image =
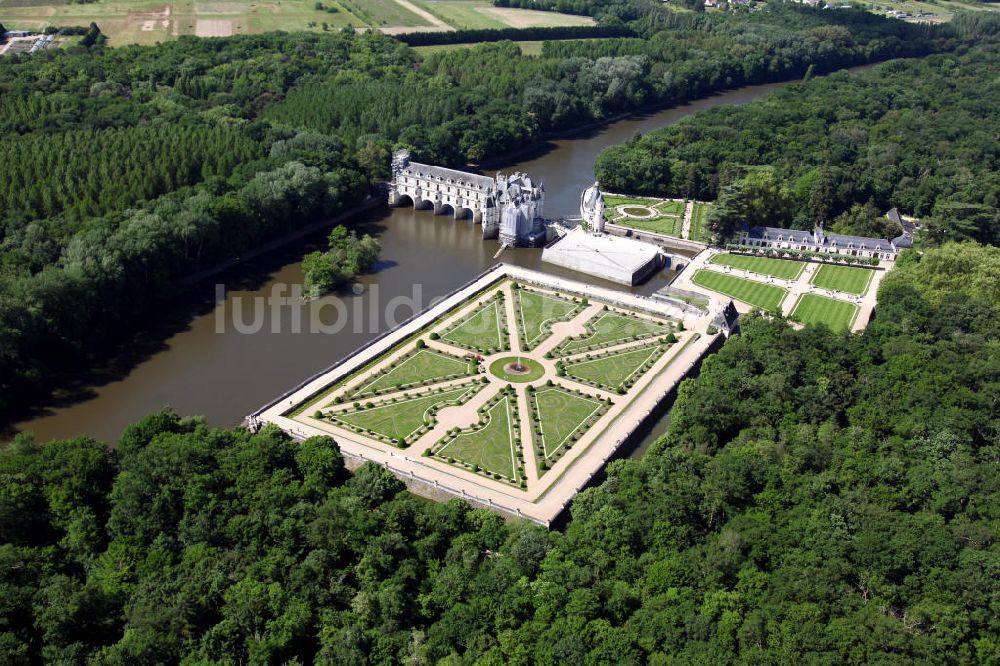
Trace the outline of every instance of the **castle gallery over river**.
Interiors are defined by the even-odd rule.
[[[472,223],[482,224],[483,239],[498,239],[503,247],[545,247],[542,259],[547,262],[621,284],[634,285],[648,278],[662,263],[662,253],[657,246],[623,237],[604,235],[604,201],[597,182],[581,194],[580,216],[553,220],[543,217],[545,190],[541,183],[534,183],[528,175],[518,172],[508,175],[500,173],[490,177],[414,162],[407,151],[397,151],[393,157],[388,199],[389,206],[412,205],[416,208],[430,208],[436,214],[450,213],[457,219],[470,218]]]

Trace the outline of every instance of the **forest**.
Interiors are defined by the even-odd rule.
[[[85,437],[38,446],[25,434],[0,454],[0,647],[8,663],[143,663],[744,664],[986,664],[1000,659],[1000,578],[998,439],[1000,250],[967,242],[905,254],[880,286],[878,318],[861,335],[835,334],[824,328],[793,329],[783,321],[754,314],[743,319],[743,335],[731,338],[679,392],[669,430],[642,458],[612,462],[604,482],[577,495],[565,532],[551,531],[453,502],[418,501],[386,470],[368,463],[349,476],[335,442],[322,436],[296,443],[277,430],[210,429],[198,419],[158,412],[129,427],[113,449]]]
[[[401,42],[376,33],[271,34],[215,39],[184,38],[154,46],[104,47],[104,42],[6,58],[0,72],[0,288],[0,421],[21,407],[42,401],[58,375],[120,345],[157,307],[183,289],[189,276],[325,217],[343,213],[364,200],[387,174],[390,150],[405,146],[418,159],[457,167],[535,144],[547,134],[646,106],[675,103],[745,83],[771,81],[867,62],[953,49],[962,42],[952,29],[914,26],[853,10],[826,12],[778,5],[750,16],[674,14],[650,2],[633,2],[601,24],[643,37],[546,43],[542,56],[524,56],[512,41],[422,56]]]
[[[991,36],[968,48],[920,59],[894,60],[857,75],[843,72],[793,85],[744,106],[720,108],[697,114],[675,125],[603,151],[595,167],[600,180],[610,191],[688,197],[718,201],[719,231],[725,237],[738,222],[809,229],[817,220],[840,232],[884,235],[878,220],[891,206],[922,219],[926,227],[920,236],[929,243],[967,239],[1000,245],[1000,144],[994,130],[1000,123],[1000,43]]]

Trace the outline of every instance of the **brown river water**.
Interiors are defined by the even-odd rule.
[[[325,301],[306,303],[293,296],[286,304],[271,296],[276,286],[289,285],[277,296],[288,295],[293,285],[302,285],[301,256],[322,246],[325,231],[242,265],[194,287],[154,325],[128,344],[121,357],[70,381],[55,399],[13,426],[17,430],[32,431],[40,441],[86,434],[114,443],[126,425],[168,405],[183,415],[202,414],[213,425],[234,425],[260,405],[346,355],[400,321],[468,281],[499,261],[593,282],[588,276],[541,264],[539,249],[507,250],[496,260],[497,241],[482,241],[480,228],[465,220],[434,215],[428,210],[396,209],[363,214],[355,225],[359,232],[377,234],[383,247],[377,271],[360,279],[360,286],[339,296],[339,305]],[[698,110],[746,103],[785,85],[771,84],[741,88],[674,108],[622,120],[561,140],[551,141],[543,152],[523,161],[502,165],[505,172],[519,170],[543,181],[546,189],[545,213],[548,218],[577,213],[580,192],[594,181],[594,161],[603,148],[676,122]],[[666,269],[633,291],[648,294],[668,283],[671,273]],[[637,449],[640,454],[666,426],[666,417]],[[216,300],[218,285],[225,285],[225,299]]]

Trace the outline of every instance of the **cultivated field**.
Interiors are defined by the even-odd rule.
[[[806,264],[799,261],[742,255],[721,253],[711,257],[710,263],[719,265],[728,266],[753,272],[758,274],[770,276],[786,280],[795,280],[800,276]]]
[[[223,36],[230,34],[258,33],[274,30],[323,30],[324,23],[332,31],[348,25],[363,28],[366,22],[352,14],[335,0],[323,0],[323,6],[337,11],[316,10],[316,0],[277,0],[270,2],[197,2],[191,1],[163,3],[135,1],[105,1],[82,4],[38,1],[26,6],[10,6],[11,0],[0,0],[0,15],[7,29],[29,29],[40,30],[49,25],[86,25],[95,21],[114,46],[129,44],[150,44],[175,38],[182,35]]]
[[[97,23],[112,45],[151,44],[184,35],[217,36],[265,32],[275,30],[338,30],[349,25],[358,28],[370,27],[391,34],[403,32],[452,30],[458,28],[491,28],[578,25],[593,24],[592,18],[548,12],[493,7],[489,0],[442,0],[435,2],[416,0],[320,0],[295,0],[196,2],[192,0],[163,3],[134,0],[102,1],[82,4],[43,0],[0,0],[0,18],[8,29],[41,30],[50,25],[69,26]],[[534,42],[527,49],[540,51],[540,42]]]
[[[731,297],[753,306],[774,312],[780,312],[780,306],[788,291],[778,286],[737,277],[706,269],[700,269],[690,278],[694,284]]]
[[[429,55],[436,52],[470,48],[473,48],[480,45],[477,43],[465,43],[461,44],[451,44],[420,46],[414,47],[414,50],[423,55]],[[524,55],[537,56],[542,55],[544,42],[543,40],[528,40],[526,41],[514,41]],[[564,40],[567,41],[589,41],[587,40]]]
[[[849,330],[859,310],[858,306],[852,303],[813,294],[803,294],[790,316],[793,320],[806,324],[824,324],[834,330]]]
[[[822,265],[813,277],[812,284],[818,287],[851,294],[862,295],[866,292],[874,274],[873,269],[833,265]]]

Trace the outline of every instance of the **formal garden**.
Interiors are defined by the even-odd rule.
[[[676,336],[670,334],[659,343],[646,346],[611,351],[593,355],[587,354],[582,358],[557,363],[557,374],[594,387],[623,394],[665,353],[669,345],[676,341]]]
[[[867,291],[875,272],[871,269],[833,265],[822,265],[812,278],[812,284],[818,287],[849,294],[862,295]]]
[[[611,223],[635,229],[681,238],[686,205],[686,201],[640,197],[631,197],[605,194],[604,198],[605,204],[605,219]]]
[[[673,326],[668,322],[657,322],[625,313],[609,309],[605,305],[605,309],[599,316],[585,324],[586,332],[581,335],[568,338],[552,354],[561,356],[595,350],[601,348],[669,333]]]
[[[488,383],[484,380],[465,382],[449,388],[440,387],[386,399],[378,402],[354,403],[351,407],[325,414],[318,410],[314,418],[325,418],[354,432],[368,435],[390,444],[402,447],[412,442],[416,437],[429,431],[437,422],[435,415],[443,407],[462,405],[476,395]]]
[[[640,392],[653,370],[668,367],[662,361],[679,342],[697,337],[678,321],[615,304],[595,302],[585,293],[564,293],[538,285],[504,279],[483,289],[380,353],[374,353],[355,370],[350,370],[286,413],[292,418],[337,435],[405,451],[409,459],[425,460],[509,489],[528,490],[550,470],[559,469],[559,461],[591,446],[611,424],[609,417],[621,413]]]
[[[521,449],[519,418],[515,389],[507,388],[502,390],[483,407],[479,411],[482,419],[475,425],[466,429],[454,428],[429,451],[430,455],[446,460],[450,464],[462,466],[475,473],[482,474],[508,483],[526,487],[523,453]]]
[[[791,313],[790,318],[803,324],[824,324],[833,330],[850,330],[860,309],[856,304],[850,302],[810,293],[802,295]]]
[[[743,278],[708,269],[698,269],[690,279],[694,284],[709,290],[717,292],[756,307],[773,312],[780,312],[782,302],[788,293],[786,289],[776,285]]]
[[[579,390],[556,385],[550,381],[544,386],[537,389],[531,387],[527,390],[533,432],[532,433],[539,476],[543,475],[565,452],[569,451],[580,438],[612,405],[611,399],[602,399]]]
[[[514,292],[518,318],[517,324],[521,350],[528,351],[549,337],[552,324],[567,321],[580,312],[587,303],[587,298],[569,299],[556,294],[550,294],[513,284],[511,288]]]
[[[497,291],[494,297],[441,334],[440,339],[456,346],[473,351],[486,354],[509,348],[508,331],[503,291]]]
[[[795,280],[800,276],[806,264],[804,262],[790,260],[739,254],[718,253],[712,256],[708,263],[722,266],[740,269],[767,276],[787,280]]]

